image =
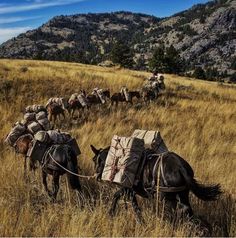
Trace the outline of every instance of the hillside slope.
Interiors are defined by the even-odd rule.
[[[112,93],[119,91],[122,85],[126,85],[130,89],[139,89],[148,73],[111,68],[104,68],[79,64],[41,61],[7,60],[0,60],[0,116],[0,162],[0,236],[110,236],[136,236],[140,237],[159,236],[196,236],[202,233],[202,229],[187,222],[182,225],[173,226],[156,215],[150,202],[140,198],[139,199],[146,225],[138,225],[135,220],[132,209],[128,204],[128,211],[125,210],[123,204],[119,204],[119,212],[113,220],[108,215],[108,208],[111,203],[111,196],[115,189],[110,187],[105,183],[100,183],[90,180],[81,180],[84,192],[90,194],[94,200],[86,199],[85,206],[82,210],[75,204],[75,194],[68,195],[65,177],[62,181],[57,203],[53,204],[49,201],[42,187],[40,168],[34,174],[30,174],[30,181],[25,181],[23,177],[23,158],[19,155],[15,155],[13,151],[3,143],[3,139],[8,132],[14,122],[21,119],[23,110],[26,106],[36,103],[45,104],[50,96],[68,96],[82,88],[89,92],[98,85],[103,88],[109,88]],[[93,174],[94,169],[90,144],[94,145],[99,148],[109,145],[113,135],[129,136],[137,128],[160,130],[163,137],[169,149],[179,154],[190,163],[198,180],[204,183],[220,183],[225,193],[218,201],[210,203],[203,202],[191,195],[191,201],[195,215],[200,216],[209,222],[212,227],[212,236],[235,236],[236,226],[235,213],[236,189],[235,191],[236,149],[235,143],[236,131],[235,125],[236,117],[236,88],[232,86],[220,85],[215,83],[192,80],[172,75],[166,75],[167,90],[156,102],[146,105],[136,106],[138,102],[131,106],[124,105],[109,110],[106,105],[100,109],[92,109],[85,118],[69,119],[57,123],[56,127],[69,132],[77,138],[82,154],[79,159],[80,173],[88,175]]]
[[[10,40],[0,46],[0,57],[7,58],[38,59],[71,61],[94,64],[99,63],[107,59],[115,41],[121,40],[128,44],[135,53],[135,61],[140,65],[145,65],[152,54],[154,48],[163,43],[167,46],[174,45],[191,66],[201,65],[204,66],[215,67],[222,72],[226,70],[232,73],[232,69],[231,65],[236,56],[236,0],[217,0],[204,4],[199,4],[188,10],[167,18],[162,19],[142,14],[138,14],[127,12],[121,12],[98,14],[83,14],[67,16],[61,16],[55,17],[51,20],[37,29],[28,32]]]

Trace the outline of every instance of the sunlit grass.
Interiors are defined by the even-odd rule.
[[[132,71],[116,68],[105,68],[72,63],[36,61],[0,60],[0,79],[12,82],[10,91],[1,95],[0,112],[0,136],[1,140],[0,147],[1,160],[0,173],[0,236],[187,236],[196,234],[194,229],[184,224],[173,229],[171,225],[155,215],[151,210],[149,205],[143,199],[139,199],[142,209],[146,225],[137,225],[131,207],[127,211],[122,207],[118,215],[112,221],[108,216],[107,211],[111,202],[111,196],[114,189],[105,184],[98,184],[94,181],[81,181],[87,192],[95,194],[96,204],[93,208],[89,202],[82,211],[76,204],[73,198],[70,203],[65,181],[63,177],[57,204],[51,204],[44,192],[41,184],[40,169],[35,175],[31,174],[30,183],[26,183],[23,177],[23,158],[14,154],[11,150],[3,144],[3,140],[14,122],[21,119],[23,110],[27,105],[38,103],[45,104],[48,98],[52,96],[69,96],[80,89],[91,91],[94,87],[109,88],[112,93],[119,91],[121,86],[125,85],[130,89],[140,89],[149,73]],[[192,196],[192,202],[195,214],[203,216],[213,227],[213,236],[236,236],[235,207],[236,193],[235,189],[236,151],[236,87],[223,85],[180,77],[173,75],[166,75],[167,90],[156,102],[149,105],[144,105],[140,108],[123,105],[116,109],[108,109],[106,106],[100,110],[95,109],[88,113],[87,120],[72,120],[67,117],[66,121],[58,123],[62,130],[67,130],[77,138],[82,152],[79,162],[83,174],[93,174],[92,152],[90,150],[90,143],[100,148],[109,145],[113,134],[125,136],[131,135],[134,129],[140,128],[145,129],[160,130],[163,137],[170,150],[175,151],[189,162],[195,172],[196,178],[205,183],[220,183],[225,193],[219,201],[211,203],[202,202]],[[180,85],[186,86],[177,90]]]

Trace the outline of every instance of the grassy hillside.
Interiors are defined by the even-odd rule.
[[[87,194],[91,194],[97,205],[87,201],[85,208],[81,210],[75,203],[75,195],[69,193],[66,184],[66,178],[62,179],[57,203],[51,204],[42,188],[40,169],[34,174],[30,174],[30,182],[25,182],[23,178],[23,159],[3,144],[3,140],[14,122],[22,118],[22,112],[25,106],[37,103],[45,103],[50,96],[68,96],[82,88],[89,91],[96,87],[108,88],[113,92],[118,91],[124,84],[130,89],[139,89],[148,73],[109,68],[104,68],[71,63],[9,60],[0,60],[0,163],[0,236],[184,236],[195,235],[198,228],[186,223],[175,228],[155,215],[149,202],[139,198],[146,225],[137,225],[131,207],[126,212],[121,202],[119,214],[112,220],[108,216],[107,212],[111,202],[111,196],[115,188],[111,188],[105,183],[99,184],[94,181],[80,180]],[[195,172],[195,177],[205,183],[220,183],[225,192],[218,202],[205,203],[192,196],[191,200],[195,214],[202,217],[212,225],[213,231],[213,236],[236,236],[235,203],[236,195],[235,182],[236,160],[236,146],[235,142],[236,132],[236,88],[231,86],[208,83],[170,75],[166,75],[167,91],[156,102],[146,106],[121,106],[117,109],[103,109],[90,112],[87,116],[87,120],[79,119],[72,120],[67,117],[65,121],[58,123],[58,127],[70,132],[77,138],[82,151],[79,161],[82,174],[93,174],[92,152],[89,145],[93,144],[98,147],[106,147],[114,134],[128,136],[137,128],[160,130],[163,137],[169,148],[179,154],[189,162]]]

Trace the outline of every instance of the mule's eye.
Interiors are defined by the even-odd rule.
[[[96,162],[96,156],[94,156],[92,160],[95,162]]]

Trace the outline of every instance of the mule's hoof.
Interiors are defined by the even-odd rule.
[[[136,220],[137,224],[142,225],[146,224],[145,223],[145,221],[142,217],[138,216],[137,218],[136,216]]]
[[[111,209],[108,213],[108,214],[112,219],[115,215],[114,210],[113,212]]]

